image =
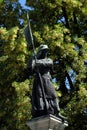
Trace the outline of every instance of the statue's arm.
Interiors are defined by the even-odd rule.
[[[53,59],[52,61],[50,58],[44,58],[46,59],[42,59],[38,60],[37,58],[36,63],[34,59],[33,59],[28,62],[28,69],[35,70],[36,66],[39,67],[52,67],[53,63]]]
[[[50,67],[52,67],[53,63],[53,61],[49,58],[44,58],[46,59],[37,60],[36,63],[37,66]]]
[[[27,69],[32,71],[33,69],[34,71],[35,65],[35,59],[34,61],[33,57],[31,57],[28,62],[27,65]]]

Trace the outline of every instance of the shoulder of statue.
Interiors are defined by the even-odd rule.
[[[54,61],[50,58],[46,58],[47,61],[49,61],[53,62]]]
[[[53,60],[50,58],[45,58],[48,60]]]

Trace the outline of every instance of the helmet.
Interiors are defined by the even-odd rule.
[[[46,57],[49,49],[47,45],[40,45],[38,49],[37,56],[38,59],[41,59]]]
[[[38,52],[44,50],[49,50],[48,46],[46,45],[40,45],[39,49],[38,47]]]

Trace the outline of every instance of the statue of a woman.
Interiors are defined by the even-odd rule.
[[[46,45],[41,45],[38,50],[37,55],[37,59],[32,59],[31,62],[28,67],[30,68],[30,65],[34,73],[34,80],[32,94],[32,116],[35,117],[36,117],[48,114],[58,115],[58,114],[60,110],[58,100],[56,94],[55,89],[52,83],[52,79],[51,76],[50,71],[52,68],[53,63],[52,59],[48,58],[47,59],[47,54],[49,50],[48,46]]]

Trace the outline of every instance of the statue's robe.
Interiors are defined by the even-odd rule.
[[[59,110],[60,110],[59,108],[59,104],[57,98],[55,89],[52,83],[52,79],[50,73],[50,69],[52,68],[53,62],[50,58],[46,58],[44,59],[36,60],[36,64],[34,59],[33,61],[32,59],[31,67],[32,65],[32,69],[35,74],[32,93],[32,116],[34,117],[43,116],[41,115],[51,114],[55,115],[58,114]]]

